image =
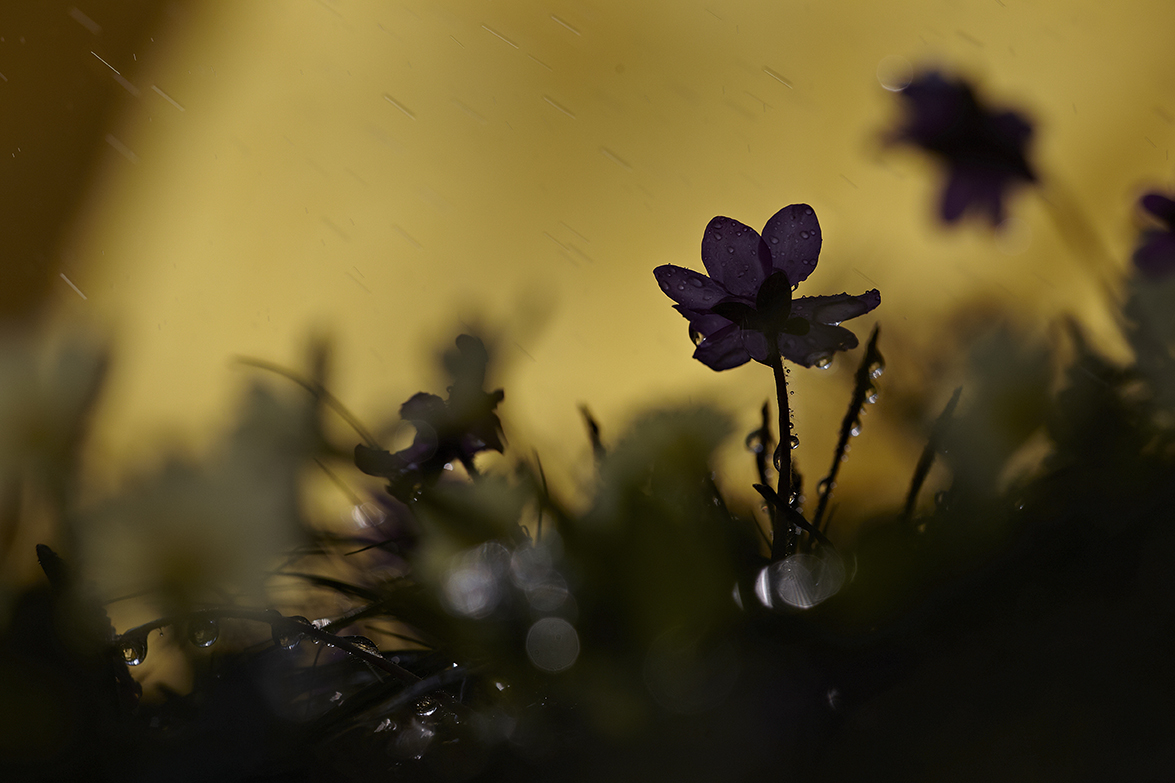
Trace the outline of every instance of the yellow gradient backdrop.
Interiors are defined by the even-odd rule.
[[[127,65],[125,112],[109,129],[108,161],[61,263],[85,300],[63,282],[54,301],[59,318],[113,334],[117,360],[89,457],[99,477],[150,457],[166,434],[199,446],[218,430],[246,371],[229,362],[242,353],[300,368],[309,335],[325,332],[335,338],[334,392],[373,426],[393,419],[400,403],[417,390],[443,391],[433,356],[461,330],[481,326],[495,341],[507,436],[524,457],[535,447],[562,488],[575,486],[589,452],[576,406],[588,402],[611,437],[638,408],[690,399],[719,400],[750,429],[762,401],[773,395],[770,372],[755,364],[717,375],[692,359],[685,325],[651,277],[654,265],[673,263],[700,268],[700,235],[709,218],[722,213],[759,228],[781,206],[804,201],[816,208],[825,234],[820,266],[798,294],[881,289],[883,305],[852,325],[863,341],[876,315],[889,359],[881,397],[840,483],[846,497],[874,505],[896,502],[921,444],[892,436],[885,423],[886,388],[922,388],[936,407],[950,391],[925,369],[949,347],[947,322],[962,308],[984,302],[984,318],[1009,318],[1039,330],[1061,311],[1104,323],[1088,270],[1067,248],[1041,195],[1022,192],[1011,204],[1018,222],[998,239],[978,223],[945,230],[933,222],[939,172],[917,155],[883,145],[898,105],[877,76],[902,64],[944,67],[976,79],[991,102],[1024,109],[1038,123],[1034,151],[1048,182],[1047,198],[1067,216],[1083,210],[1121,268],[1133,242],[1133,202],[1142,186],[1170,181],[1175,112],[1175,3],[989,0],[970,2],[527,2],[520,0],[448,2],[352,0],[221,2],[176,11],[150,51]],[[812,479],[825,468],[856,352],[828,372],[792,370],[801,463]],[[750,462],[740,457],[734,479],[749,486]],[[873,482],[898,477],[879,494]]]

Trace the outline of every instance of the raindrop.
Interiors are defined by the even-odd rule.
[[[545,617],[533,624],[528,632],[525,645],[528,656],[534,666],[545,671],[554,673],[566,670],[574,664],[580,652],[580,642],[574,627],[565,619],[554,617]]]
[[[824,496],[836,488],[836,482],[825,478],[818,483],[817,489],[819,496]]]
[[[343,640],[350,643],[365,652],[375,656],[380,656],[380,652],[376,644],[366,637],[357,635],[352,636],[340,637]]]
[[[692,285],[696,288],[702,288],[703,284],[700,278],[693,277],[689,279],[689,280]]]
[[[770,237],[770,242],[773,244],[778,244],[779,242],[779,238],[775,236]]]
[[[858,437],[861,432],[861,425],[858,421],[850,428],[849,435],[852,437]]]
[[[147,642],[146,633],[132,638],[127,638],[123,640],[121,650],[125,663],[130,666],[137,666],[143,663],[147,655]]]
[[[897,92],[905,89],[913,79],[913,66],[906,58],[896,55],[891,55],[883,58],[879,63],[876,70],[877,79],[883,88],[892,92]]]
[[[753,453],[760,454],[765,450],[765,444],[762,430],[755,430],[748,435],[745,440],[745,445],[747,449]]]
[[[731,245],[727,245],[727,250],[728,254],[733,255],[736,251],[735,252],[735,247]]]
[[[760,581],[765,581],[765,587],[772,599],[777,599],[788,606],[800,609],[806,609],[816,606],[836,594],[844,584],[846,575],[843,561],[835,551],[828,549],[817,554],[799,553],[791,555],[766,567],[760,575]]]
[[[663,290],[667,292],[671,289],[669,283],[665,281],[661,281],[661,286]]]
[[[827,355],[818,357],[813,364],[816,368],[824,370],[830,368],[833,362],[832,356]]]
[[[864,402],[868,404],[873,404],[877,402],[878,398],[878,391],[870,389],[864,398]]]
[[[776,472],[782,472],[782,467],[784,460],[784,449],[781,443],[781,445],[777,447],[773,455],[773,464]]]
[[[789,444],[791,449],[797,449],[800,444],[800,440],[797,435],[793,434],[789,438]]]
[[[677,287],[678,291],[684,291],[685,289],[685,284],[683,283],[679,283]]]
[[[801,231],[799,235],[801,239],[806,240],[810,237],[810,232],[806,231]]]
[[[703,342],[705,338],[701,333],[691,326],[689,328],[689,333],[691,341],[697,346]]]
[[[188,639],[195,647],[206,648],[212,645],[217,641],[219,634],[219,623],[216,618],[209,617],[192,620],[188,625]]]
[[[416,714],[422,717],[427,717],[432,715],[437,712],[439,705],[434,699],[429,698],[425,698],[416,703],[415,708]]]
[[[869,368],[869,374],[872,379],[879,379],[885,370],[885,363],[880,361],[874,361]]]
[[[288,621],[273,625],[272,636],[275,646],[284,649],[291,650],[295,648],[300,644],[304,637],[304,633],[288,628]],[[307,625],[313,625],[305,617],[299,616],[294,616],[286,619],[292,621]]]

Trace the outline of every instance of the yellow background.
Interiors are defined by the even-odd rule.
[[[198,448],[219,430],[248,371],[230,363],[243,354],[300,368],[310,335],[328,333],[335,342],[333,391],[372,427],[394,420],[398,405],[417,390],[443,391],[434,355],[462,330],[480,327],[494,342],[507,438],[522,458],[536,448],[557,485],[570,493],[584,478],[589,452],[576,406],[589,403],[610,438],[640,408],[691,399],[718,401],[750,429],[762,401],[774,395],[769,371],[755,363],[720,375],[693,361],[685,324],[651,277],[652,267],[669,262],[701,269],[699,245],[706,221],[722,213],[759,229],[778,208],[797,201],[814,206],[825,234],[820,266],[798,294],[881,289],[882,307],[851,325],[863,341],[876,317],[890,366],[859,445],[842,473],[840,497],[872,509],[898,502],[921,444],[886,424],[933,416],[949,392],[957,348],[952,325],[966,309],[972,325],[1009,319],[1038,331],[1063,311],[1105,325],[1088,268],[1067,248],[1052,216],[1086,215],[1118,267],[1125,266],[1135,231],[1134,200],[1142,187],[1170,181],[1175,109],[1175,6],[1169,2],[978,0],[974,2],[411,2],[276,1],[169,4],[146,33],[107,53],[116,28],[95,11],[79,6],[97,34],[61,8],[60,25],[78,25],[60,57],[100,80],[114,109],[93,131],[97,170],[58,249],[45,260],[48,302],[56,320],[111,335],[116,359],[87,456],[92,477],[113,477],[178,439]],[[939,172],[920,156],[884,145],[899,106],[877,78],[895,59],[974,77],[989,102],[1025,110],[1037,124],[1033,149],[1047,187],[1012,200],[1015,223],[997,238],[979,223],[944,230],[934,222]],[[813,482],[826,467],[856,353],[827,372],[792,371],[800,463]],[[731,486],[749,487],[751,470],[739,436],[727,454]],[[0,73],[15,44],[9,34],[0,48]]]

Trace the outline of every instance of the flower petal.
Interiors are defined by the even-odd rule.
[[[771,256],[773,269],[784,272],[793,286],[806,279],[815,270],[822,242],[821,230],[814,210],[806,204],[795,204],[784,208],[775,214],[767,223],[762,234]]]
[[[1144,243],[1133,253],[1133,261],[1140,272],[1152,279],[1159,279],[1167,277],[1175,272],[1175,234],[1161,231],[1153,231],[1144,236]]]
[[[446,407],[443,399],[436,395],[424,392],[417,392],[400,407],[400,417],[406,421],[424,421],[434,425],[446,415]]]
[[[693,310],[706,310],[728,295],[727,290],[710,278],[693,270],[673,265],[664,265],[654,269],[654,274],[662,289],[671,299]]]
[[[708,337],[732,324],[729,320],[713,313],[691,310],[681,305],[673,305],[675,309],[688,319],[691,327],[703,336]]]
[[[712,369],[718,371],[729,369],[745,364],[751,357],[743,344],[742,336],[744,332],[732,324],[730,326],[714,334],[699,344],[692,356]]]
[[[811,367],[824,357],[831,358],[836,352],[849,350],[857,347],[858,341],[855,335],[849,330],[843,327],[813,323],[808,335],[802,337],[785,334],[779,336],[779,349],[783,358],[805,367]]]
[[[792,308],[793,315],[804,318],[816,324],[835,325],[867,313],[879,306],[881,299],[878,289],[873,289],[863,294],[854,296],[846,293],[827,296],[799,297],[793,301]]]
[[[1148,193],[1141,198],[1141,205],[1146,211],[1166,224],[1169,229],[1175,230],[1175,201],[1159,193]]]
[[[753,300],[762,282],[770,272],[771,266],[770,255],[763,241],[755,230],[731,218],[719,216],[712,219],[705,230],[701,250],[702,260],[711,277],[732,294]]]

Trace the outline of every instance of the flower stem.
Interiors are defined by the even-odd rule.
[[[790,554],[794,547],[794,531],[786,507],[790,507],[792,491],[791,426],[786,377],[778,347],[777,335],[768,335],[768,362],[774,373],[777,397],[779,425],[779,438],[776,452],[775,467],[778,473],[777,494],[779,502],[771,517],[773,530],[772,547],[772,559],[777,560]]]

